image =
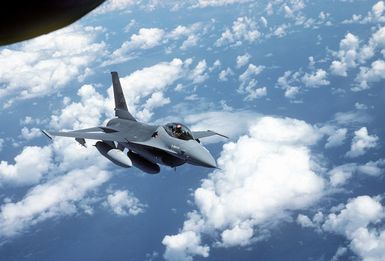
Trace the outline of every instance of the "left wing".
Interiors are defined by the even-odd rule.
[[[211,136],[218,135],[225,138],[230,139],[226,136],[213,131],[209,130],[206,131],[192,131],[192,136],[193,134],[194,139],[198,139],[207,137]]]
[[[110,128],[100,127],[94,127],[96,128],[91,128],[87,129],[77,130],[66,132],[56,132],[46,131],[42,130],[42,131],[48,138],[52,139],[52,135],[53,136],[72,137],[78,139],[86,139],[103,140],[108,141],[127,142],[126,138],[119,134],[119,132],[115,130]]]

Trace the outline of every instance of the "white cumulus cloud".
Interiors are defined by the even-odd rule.
[[[322,69],[318,69],[317,71],[312,74],[310,74],[306,73],[302,78],[302,82],[308,87],[317,87],[322,86],[329,85],[330,82],[327,79],[327,73],[326,71]]]
[[[23,149],[23,151],[14,158],[15,163],[11,164],[6,161],[0,161],[0,183],[4,185],[30,185],[35,184],[40,181],[43,176],[47,173],[52,163],[52,150],[49,146],[43,147],[32,146],[28,146]]]
[[[252,100],[266,96],[267,92],[267,88],[265,87],[261,87],[259,88],[257,87],[258,83],[256,76],[257,76],[263,71],[265,67],[263,66],[257,66],[253,64],[249,64],[248,68],[239,77],[240,85],[237,91],[242,94],[245,94],[245,100]]]
[[[251,57],[251,55],[247,53],[243,55],[241,55],[236,57],[236,67],[239,68],[240,68],[246,65],[249,61]]]
[[[141,203],[140,203],[139,199],[132,195],[126,190],[118,190],[113,193],[112,193],[107,196],[106,205],[112,209],[114,213],[121,216],[134,215],[134,216],[144,212],[144,208],[147,206]]]
[[[374,148],[377,146],[378,140],[379,138],[375,135],[369,135],[366,127],[363,127],[353,133],[356,135],[354,136],[352,141],[350,151],[346,152],[346,156],[351,157],[351,158],[360,156],[366,153],[368,149]]]
[[[343,76],[347,77],[347,70],[351,68],[355,68],[357,66],[356,61],[358,54],[357,54],[359,46],[359,38],[353,34],[351,33],[347,33],[349,34],[346,34],[345,38],[340,41],[340,49],[336,55],[339,59],[340,60],[334,60],[331,65],[330,68],[331,72],[336,75]]]
[[[233,23],[232,27],[227,29],[222,33],[220,38],[216,41],[215,45],[219,47],[223,46],[228,44],[237,46],[242,44],[244,40],[249,43],[254,43],[261,35],[257,28],[257,23],[252,19],[248,17],[239,17]]]
[[[246,3],[252,1],[250,0],[197,0],[197,2],[192,6],[202,8],[213,6],[222,6],[239,3]]]
[[[0,209],[0,231],[2,236],[12,236],[21,232],[25,229],[41,221],[61,215],[67,215],[76,213],[76,202],[83,198],[87,192],[94,189],[109,179],[109,172],[101,171],[94,167],[89,167],[88,169],[76,170],[70,172],[66,175],[55,178],[44,184],[36,186],[25,195],[23,199],[17,202],[11,202],[3,204]]]
[[[72,80],[80,79],[90,71],[89,66],[105,53],[105,42],[97,42],[97,37],[104,29],[100,27],[85,27],[74,25],[33,39],[1,50],[0,53],[0,62],[2,65],[0,69],[0,99],[7,99],[5,106],[10,106],[14,100],[27,99],[44,95],[51,93],[58,89],[63,87]]]
[[[349,246],[358,256],[367,261],[372,260],[385,260],[385,230],[371,226],[378,224],[385,216],[384,207],[380,202],[380,198],[363,195],[349,200],[347,204],[327,216],[322,227],[325,231],[333,232],[345,236],[350,242]]]
[[[246,245],[253,242],[254,238],[258,238],[258,227],[279,220],[292,210],[307,208],[321,196],[324,188],[324,180],[312,169],[317,165],[313,160],[309,146],[317,142],[320,136],[312,126],[302,121],[288,118],[284,119],[268,117],[262,117],[249,128],[249,133],[241,137],[235,142],[225,144],[218,162],[221,169],[213,172],[194,192],[194,200],[197,210],[190,213],[182,228],[178,234],[164,237],[163,243],[166,247],[165,258],[169,260],[190,260],[195,255],[208,256],[209,246],[202,245],[201,233],[219,237],[216,245],[224,247]],[[196,239],[187,243],[180,238],[185,238],[187,234]],[[170,242],[173,238],[176,242]]]

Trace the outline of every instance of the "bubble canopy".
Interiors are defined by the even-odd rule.
[[[163,126],[167,133],[171,136],[178,139],[185,140],[189,140],[194,139],[192,133],[190,129],[184,125],[180,123],[169,123]]]

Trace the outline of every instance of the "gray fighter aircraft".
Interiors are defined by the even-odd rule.
[[[85,139],[89,139],[98,140],[95,145],[100,153],[114,163],[122,167],[128,168],[134,166],[149,174],[157,174],[160,170],[159,164],[165,165],[174,168],[185,163],[211,168],[217,168],[216,162],[208,150],[201,144],[199,139],[214,135],[219,135],[226,138],[228,137],[210,130],[202,131],[192,131],[181,123],[169,123],[163,126],[146,124],[137,121],[129,112],[127,106],[117,72],[111,72],[115,103],[115,114],[116,118],[110,120],[104,128],[104,126],[66,132],[42,131],[50,139],[54,136],[72,137],[84,147],[86,144]],[[128,153],[123,152],[127,147]]]

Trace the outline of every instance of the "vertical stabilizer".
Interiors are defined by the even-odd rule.
[[[128,110],[127,106],[122,89],[120,82],[119,77],[117,72],[111,72],[113,88],[115,103],[115,115],[119,118],[136,121],[136,119],[132,116]]]

